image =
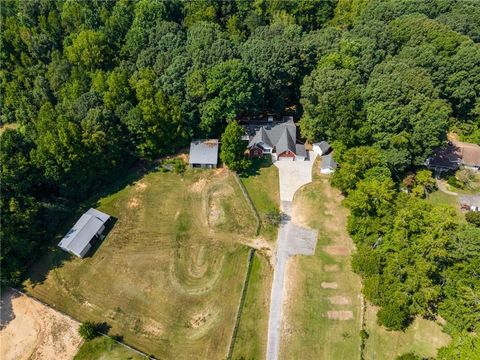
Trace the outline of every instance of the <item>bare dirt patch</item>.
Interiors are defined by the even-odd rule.
[[[338,264],[335,264],[331,265],[324,265],[324,271],[327,272],[337,272],[341,269],[340,268]]]
[[[329,289],[336,289],[338,288],[338,284],[335,282],[322,282],[321,285],[322,288]]]
[[[82,341],[77,330],[79,324],[75,321],[34,300],[23,295],[17,295],[11,291],[6,291],[2,297],[2,330],[0,330],[0,358],[4,360],[53,360],[72,359],[76,353]],[[4,319],[5,312],[9,313],[9,319]]]
[[[246,237],[244,244],[255,249],[268,260],[269,264],[273,267],[275,258],[274,260],[275,255],[272,246],[272,244],[262,237],[258,237],[253,239],[247,238]]]
[[[140,181],[136,183],[135,184],[135,188],[136,190],[141,192],[145,190],[148,186],[145,182]]]
[[[339,246],[334,245],[330,246],[326,246],[324,249],[325,252],[330,255],[337,256],[346,256],[350,254],[350,250],[347,247],[343,246]]]
[[[134,197],[130,199],[127,205],[129,209],[137,208],[140,204],[140,202],[138,198],[136,197]]]
[[[205,188],[207,184],[207,179],[205,178],[201,178],[190,186],[190,191],[197,193],[198,193],[202,192]]]
[[[351,311],[327,311],[327,317],[332,320],[349,320],[353,319],[353,312]]]
[[[345,305],[351,303],[350,298],[345,296],[332,296],[334,297],[329,297],[329,299],[330,303],[338,305]]]

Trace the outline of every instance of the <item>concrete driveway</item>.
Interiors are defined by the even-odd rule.
[[[293,201],[294,194],[300,187],[312,181],[312,169],[313,163],[317,154],[313,152],[309,152],[309,161],[293,161],[283,160],[277,161],[273,164],[279,169],[280,189],[280,198],[282,202],[286,201],[289,202]]]
[[[286,264],[289,256],[300,254],[305,255],[313,255],[315,251],[315,247],[318,236],[317,231],[303,228],[293,223],[291,217],[292,200],[296,191],[302,186],[312,181],[312,169],[316,154],[310,152],[310,160],[306,161],[278,161],[273,164],[279,169],[279,173],[281,208],[283,215],[279,228],[276,247],[276,259],[273,277],[269,318],[267,349],[267,360],[278,360],[281,333],[282,317],[282,311],[284,292],[284,281]]]

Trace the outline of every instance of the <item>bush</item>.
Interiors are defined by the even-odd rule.
[[[406,353],[399,356],[397,356],[395,360],[421,360],[421,357],[420,357],[416,355],[412,352],[408,352],[410,353]]]
[[[264,223],[266,223],[272,225],[277,225],[280,223],[281,219],[281,213],[276,209],[274,210],[272,210],[265,214],[263,218]]]
[[[399,306],[395,304],[390,304],[385,306],[379,310],[377,316],[377,320],[378,324],[384,326],[390,330],[404,330],[408,325],[410,317],[407,311]]]
[[[456,177],[454,176],[450,176],[447,180],[447,182],[450,186],[455,187],[460,187],[460,184],[458,182]]]
[[[363,329],[360,332],[360,338],[363,340],[365,340],[369,338],[369,335],[367,331]]]
[[[81,337],[86,340],[91,340],[98,336],[97,327],[98,326],[94,323],[89,321],[85,321],[80,325],[79,330],[78,330]]]
[[[466,213],[465,218],[468,223],[472,224],[477,227],[480,227],[480,212],[470,211]]]

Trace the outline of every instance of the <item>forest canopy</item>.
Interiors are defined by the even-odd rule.
[[[1,2],[0,94],[1,98],[0,124],[16,124],[17,128],[5,130],[1,137],[2,285],[19,283],[30,261],[47,246],[45,242],[80,203],[106,187],[140,161],[149,162],[178,150],[196,137],[219,137],[233,120],[260,115],[293,115],[299,122],[302,137],[311,142],[322,140],[334,142],[340,168],[331,182],[347,195],[346,204],[352,210],[348,228],[358,248],[353,268],[363,276],[365,296],[381,308],[378,321],[390,328],[403,329],[415,315],[445,317],[450,333],[478,332],[480,322],[479,229],[470,224],[460,224],[451,210],[426,204],[421,197],[429,191],[429,177],[420,168],[434,149],[445,145],[448,131],[455,131],[463,140],[480,143],[480,8],[475,1],[439,0],[303,0],[295,1],[265,0],[199,1],[110,0],[94,1],[6,0]],[[407,194],[398,192],[399,184],[409,173],[415,190]],[[233,124],[226,139],[235,133]]]

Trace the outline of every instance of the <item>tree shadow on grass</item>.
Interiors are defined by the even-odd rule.
[[[256,176],[260,174],[260,169],[269,167],[273,164],[270,158],[266,156],[263,157],[251,159],[251,164],[248,169],[247,169],[243,171],[238,175],[243,178],[247,178],[251,176]]]

